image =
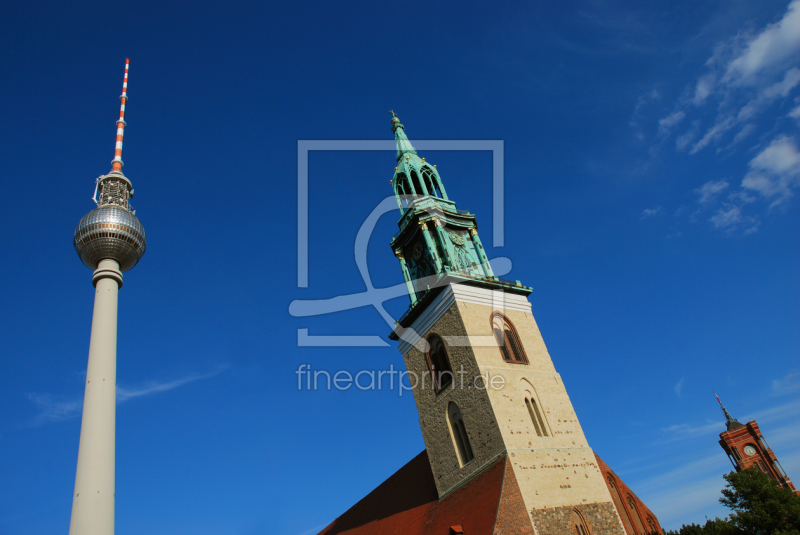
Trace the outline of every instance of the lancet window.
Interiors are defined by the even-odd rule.
[[[442,339],[437,335],[431,335],[428,339],[428,343],[427,362],[431,376],[434,389],[437,393],[452,383],[454,376],[445,345]]]
[[[627,533],[635,533],[629,513],[623,503],[614,478],[610,475],[608,475],[608,480],[614,504],[622,520]]]
[[[451,435],[460,464],[462,467],[472,460],[474,456],[460,410],[454,402],[450,402],[448,406],[448,421],[450,428]]]
[[[628,496],[628,504],[631,511],[631,515],[634,519],[636,524],[640,531],[640,533],[644,533],[645,529],[637,507],[636,506],[635,501],[632,496]]]
[[[429,168],[423,166],[421,172],[424,183],[429,195],[444,199],[444,194],[440,183],[435,173]]]
[[[427,194],[426,190],[422,186],[418,176],[415,170],[411,168],[410,172],[411,180],[414,190],[417,195],[423,195]]]
[[[571,523],[573,532],[577,535],[592,535],[587,522],[583,516],[577,509],[573,509],[572,514]]]
[[[496,311],[492,316],[492,324],[493,332],[503,358],[506,362],[527,364],[528,360],[513,324],[503,315]]]
[[[525,398],[525,402],[534,425],[536,432],[538,436],[549,436],[543,420],[538,404],[535,399],[531,398]]]

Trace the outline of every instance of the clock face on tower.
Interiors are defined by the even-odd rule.
[[[751,456],[755,454],[756,452],[755,448],[751,445],[747,445],[746,447],[745,445],[744,451],[746,455]]]

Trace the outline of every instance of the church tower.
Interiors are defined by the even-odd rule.
[[[779,482],[781,486],[788,488],[796,493],[800,493],[796,489],[762,434],[755,420],[750,421],[746,424],[741,423],[731,416],[716,394],[715,395],[726,418],[726,430],[720,434],[720,444],[737,472],[751,468],[766,473],[770,478]]]
[[[495,276],[482,245],[475,216],[459,209],[449,197],[436,167],[420,157],[410,143],[398,118],[394,116],[391,122],[397,145],[397,163],[392,183],[400,212],[399,229],[390,244],[400,263],[412,305],[396,325],[391,337],[397,340],[410,376],[419,378],[414,394],[428,456],[440,501],[454,493],[497,461],[507,456],[531,524],[524,532],[542,535],[574,533],[600,535],[621,535],[625,532],[609,489],[580,425],[564,385],[553,364],[526,299],[533,289]]]

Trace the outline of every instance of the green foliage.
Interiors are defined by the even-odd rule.
[[[739,535],[740,532],[736,531],[736,528],[725,519],[717,518],[713,520],[707,520],[706,524],[702,526],[698,524],[684,525],[679,531],[667,531],[664,535]]]
[[[741,472],[731,472],[723,477],[728,483],[722,493],[721,503],[733,511],[728,520],[740,533],[750,535],[800,535],[800,498],[788,489],[780,487],[778,483],[759,471],[751,469]]]
[[[722,490],[723,497],[719,501],[731,510],[730,516],[724,519],[709,520],[702,526],[697,524],[683,525],[680,530],[667,531],[665,535],[800,535],[800,497],[788,489],[782,487],[776,482],[760,471],[750,469],[742,472],[731,472],[724,477],[728,485]]]

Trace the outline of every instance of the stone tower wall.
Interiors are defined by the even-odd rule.
[[[579,507],[596,535],[625,533],[594,455],[586,440],[563,383],[556,371],[532,314],[530,304],[525,297],[464,285],[447,286],[411,326],[423,337],[435,332],[445,341],[452,368],[456,373],[453,385],[436,394],[430,386],[430,378],[425,388],[415,388],[415,397],[420,415],[420,423],[440,496],[446,495],[502,454],[508,453],[525,504],[540,534],[561,532],[561,524],[569,521],[573,507]],[[492,332],[491,316],[494,311],[500,311],[513,323],[528,359],[528,364],[507,363],[503,359]],[[447,406],[450,401],[458,402],[476,459],[462,468],[459,464],[447,423]],[[409,370],[421,377],[429,368],[421,345],[401,342],[400,347]],[[524,401],[526,390],[534,391],[542,410],[550,436],[538,437]]]

